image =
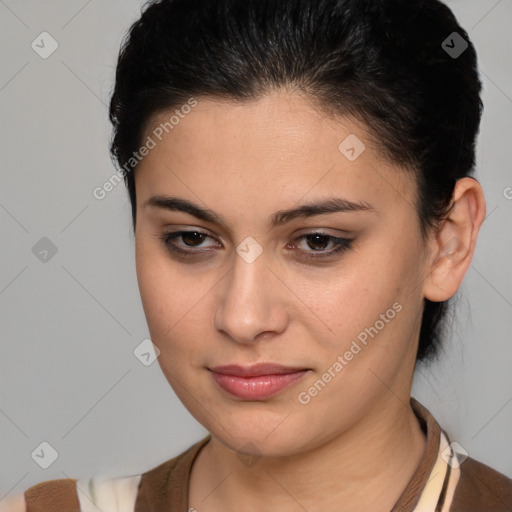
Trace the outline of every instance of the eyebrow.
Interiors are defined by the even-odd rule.
[[[342,212],[357,212],[366,211],[374,213],[378,213],[378,211],[368,203],[364,201],[353,202],[343,198],[332,197],[322,200],[306,203],[297,207],[285,210],[281,210],[273,214],[271,218],[271,226],[274,227],[282,225],[298,218],[306,218],[318,215]],[[204,221],[220,225],[227,225],[223,217],[210,209],[202,207],[188,200],[175,197],[158,195],[150,198],[143,203],[142,207],[144,208],[148,206],[171,211],[180,211],[191,215]]]

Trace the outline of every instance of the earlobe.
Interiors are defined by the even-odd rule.
[[[432,241],[431,256],[431,263],[427,277],[424,284],[424,297],[433,302],[445,301],[455,295],[472,260],[479,230],[485,218],[485,199],[480,185],[474,178],[464,177],[457,182],[454,190],[451,209]]]
[[[424,296],[432,302],[438,302],[447,300],[455,294],[460,286],[463,277],[471,259],[468,248],[465,245],[458,237],[454,236],[446,243],[442,246],[432,267],[430,273],[425,282]]]

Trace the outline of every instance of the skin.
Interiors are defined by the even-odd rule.
[[[192,466],[188,505],[200,511],[264,511],[335,510],[366,511],[389,511],[402,493],[423,455],[426,439],[409,404],[424,297],[437,302],[454,296],[471,261],[478,233],[486,214],[483,190],[476,180],[465,178],[457,181],[451,212],[439,232],[423,242],[415,208],[416,184],[411,174],[388,162],[363,125],[349,118],[328,118],[298,93],[280,90],[243,104],[203,98],[141,162],[135,173],[137,197],[136,266],[142,301],[152,340],[161,352],[158,359],[162,371],[186,408],[213,435]],[[311,369],[298,383],[267,400],[243,400],[229,396],[217,386],[208,367],[224,364],[249,364],[271,362]],[[307,405],[298,402],[298,394],[309,389],[365,329],[373,325],[396,302],[403,308]],[[370,203],[376,211],[340,212],[296,219],[272,229],[269,219],[275,212],[329,196]],[[151,206],[148,199],[161,194],[186,199],[222,215],[225,225],[203,221],[189,214]],[[196,229],[212,238],[176,238],[173,243],[187,251],[204,250],[203,255],[189,258],[173,255],[159,237],[168,232]],[[319,241],[297,238],[320,230],[329,235],[354,239],[349,249],[319,260],[306,258],[336,248],[327,238]],[[355,161],[349,161],[337,148],[348,134],[355,134],[367,147]],[[263,252],[250,264],[235,251],[248,235],[256,239]],[[239,453],[256,456],[256,464],[246,464]],[[155,116],[152,128],[170,115]]]

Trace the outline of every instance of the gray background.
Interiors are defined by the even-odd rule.
[[[110,133],[106,107],[112,87],[116,57],[124,33],[139,14],[142,0],[73,1],[0,0],[0,49],[1,163],[0,216],[2,232],[0,278],[1,343],[0,374],[0,499],[43,480],[99,474],[124,475],[140,473],[181,452],[204,435],[206,431],[187,413],[155,364],[145,367],[132,353],[139,343],[149,336],[138,293],[134,263],[134,246],[127,191],[121,183],[101,201],[93,198],[92,189],[103,184],[114,172],[108,153]],[[417,371],[412,394],[428,407],[453,440],[463,445],[470,455],[512,477],[512,343],[512,198],[511,150],[512,82],[510,55],[512,48],[512,0],[461,0],[448,2],[477,48],[484,87],[485,110],[479,142],[477,178],[484,188],[488,209],[473,261],[459,292],[454,329],[441,362]],[[48,59],[42,59],[30,46],[42,31],[48,31],[60,46]],[[42,469],[30,455],[45,440],[60,454],[48,469]],[[45,264],[34,255],[31,248],[45,236],[59,249]]]

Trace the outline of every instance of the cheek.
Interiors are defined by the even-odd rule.
[[[176,363],[178,372],[183,362],[200,360],[200,343],[192,342],[204,339],[205,327],[209,319],[205,317],[204,299],[214,284],[208,278],[199,278],[192,273],[186,273],[175,263],[171,263],[165,252],[154,242],[140,238],[136,244],[136,270],[141,299],[152,341],[160,350],[159,362],[169,369]]]
[[[421,304],[408,296],[414,277],[409,268],[408,260],[396,250],[392,251],[379,250],[375,249],[361,252],[358,258],[353,260],[349,271],[340,273],[340,277],[332,279],[322,294],[317,298],[316,306],[329,328],[326,335],[318,339],[325,351],[325,358],[334,363],[338,355],[345,356],[351,368],[360,368],[368,365],[393,368],[397,360],[403,357],[413,336],[414,328]],[[404,257],[403,264],[398,262]]]
[[[138,237],[136,241],[136,268],[139,290],[144,311],[153,342],[160,348],[167,334],[182,314],[183,302],[180,291],[179,276],[170,274],[171,267],[166,260],[165,256],[158,244],[143,237]]]
[[[341,268],[339,272],[333,271],[328,281],[324,285],[320,294],[315,286],[315,282],[311,282],[311,289],[307,292],[310,298],[309,303],[321,313],[321,317],[329,328],[335,339],[339,340],[339,334],[343,334],[344,339],[355,335],[362,329],[375,322],[397,299],[398,284],[391,270],[385,271],[387,263],[384,257],[375,262],[371,255],[362,255],[353,259],[349,270]]]
[[[136,269],[138,285],[142,303],[150,328],[161,313],[159,306],[162,302],[162,296],[163,290],[158,278],[160,274],[157,268],[157,263],[154,249],[153,251],[138,237],[136,243]]]

